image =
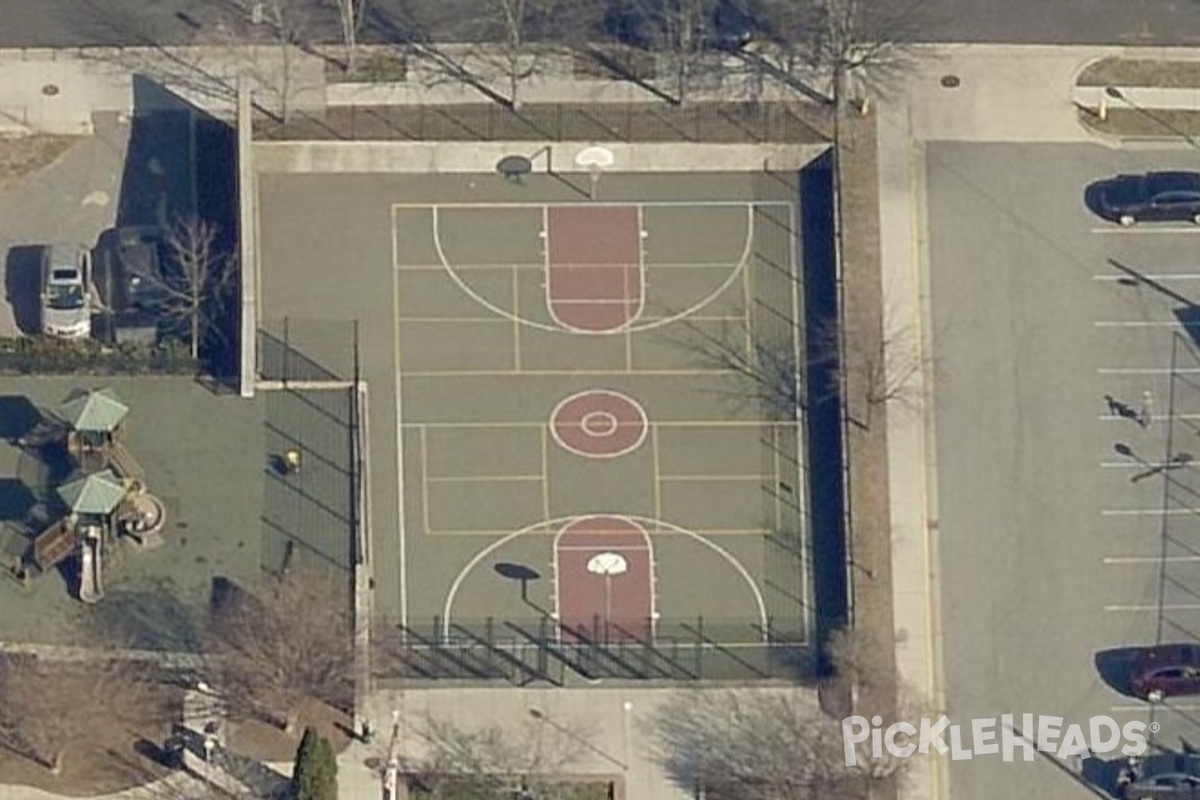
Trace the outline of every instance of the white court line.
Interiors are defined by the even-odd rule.
[[[1190,327],[1184,325],[1178,320],[1131,320],[1127,321],[1097,321],[1092,324],[1098,328],[1148,328],[1161,327],[1165,328],[1186,327]]]
[[[1181,413],[1183,414],[1159,415],[1154,415],[1154,421],[1179,420],[1185,421],[1188,420],[1200,420],[1200,414],[1195,414]],[[1105,421],[1129,421],[1127,418],[1120,415],[1110,414],[1098,414],[1097,419]]]
[[[1189,563],[1200,562],[1200,556],[1170,556],[1166,557],[1156,556],[1149,556],[1145,557],[1137,556],[1130,556],[1126,557],[1107,557],[1102,559],[1102,563],[1112,565],[1124,565],[1147,564],[1157,565],[1161,563]]]
[[[1106,612],[1132,612],[1155,611],[1159,610],[1159,605],[1155,604],[1149,605],[1112,605],[1103,607]],[[1162,610],[1167,611],[1200,610],[1200,604],[1165,604],[1161,606]]]
[[[399,546],[398,563],[399,576],[400,624],[407,630],[408,619],[407,548],[405,516],[406,512],[403,439],[404,421],[402,405],[401,324],[399,282],[398,271],[392,269],[392,336],[394,381],[396,426],[395,437],[396,454],[397,498],[396,503]],[[397,263],[399,243],[396,217],[393,209],[390,215],[393,265]]]
[[[509,263],[472,263],[470,264],[456,264],[455,269],[461,272],[486,271],[502,271],[515,270],[519,272],[532,272],[543,273],[545,268],[543,264]],[[737,266],[728,262],[648,262],[645,266],[648,271],[682,269],[705,270],[728,270]],[[438,272],[444,271],[445,267],[440,264],[403,264],[394,265],[394,269],[400,271],[423,272],[421,271]]]
[[[1172,508],[1168,509],[1107,509],[1100,512],[1104,516],[1170,516],[1191,514],[1200,515],[1200,508]]]
[[[1097,369],[1097,374],[1120,374],[1137,375],[1142,374],[1146,375],[1153,374],[1200,374],[1200,367],[1194,368],[1168,368],[1101,368]]]
[[[1133,461],[1124,461],[1120,462],[1101,462],[1101,468],[1124,469],[1165,469],[1176,465],[1171,462]]]
[[[596,206],[626,206],[637,205],[653,207],[679,208],[683,209],[695,207],[701,208],[714,207],[748,208],[777,206],[791,209],[795,207],[791,201],[771,200],[726,201],[722,200],[664,201],[641,201],[616,200],[612,201],[591,201],[585,205]],[[574,207],[575,203],[536,202],[516,203],[464,203],[392,203],[392,209],[415,210],[447,209],[454,210],[503,210],[554,207]]]
[[[1102,228],[1091,228],[1090,233],[1107,234],[1128,234],[1132,235],[1143,234],[1200,234],[1200,226],[1180,227],[1122,227],[1114,226]]]
[[[587,545],[557,545],[556,548],[559,552],[594,552],[597,550],[608,548],[619,548],[623,552],[635,552],[639,551],[648,552],[652,549],[645,544],[637,545],[628,545],[622,544],[618,545],[612,542],[603,544]],[[610,531],[600,533],[614,533],[618,536],[632,535],[626,531],[614,532]],[[593,532],[589,531],[586,535],[593,535]]]

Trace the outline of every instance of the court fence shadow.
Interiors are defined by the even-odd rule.
[[[447,624],[435,617],[429,623],[402,625],[383,619],[374,631],[373,673],[379,681],[453,681],[504,682],[522,686],[542,683],[561,687],[576,679],[669,682],[722,681],[815,681],[815,655],[801,636],[756,623],[711,622],[702,617],[688,620],[659,621],[653,635],[598,618],[589,625],[567,625],[547,617],[512,619],[491,618]]]
[[[281,320],[264,321],[257,331],[257,373],[260,380],[287,383],[353,383],[357,373],[357,322],[352,320],[317,320],[285,318]]]

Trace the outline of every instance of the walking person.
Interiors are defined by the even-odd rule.
[[[1142,395],[1142,402],[1138,417],[1139,424],[1144,428],[1148,428],[1152,420],[1153,398],[1152,392],[1147,388]]]

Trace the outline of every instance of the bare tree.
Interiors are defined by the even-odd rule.
[[[665,80],[667,96],[677,105],[687,102],[693,90],[702,80],[712,78],[724,69],[718,52],[714,19],[719,0],[618,0],[608,12],[608,26],[619,39],[638,46],[656,55],[660,65],[658,77]]]
[[[218,226],[194,215],[178,217],[168,231],[166,241],[174,262],[165,275],[148,277],[160,285],[164,299],[163,310],[170,318],[188,326],[190,350],[193,358],[197,358],[203,337],[221,330],[217,320],[227,309],[229,290],[236,276],[232,256],[217,251]]]
[[[913,63],[911,44],[931,19],[928,0],[890,0],[884,3],[873,0],[751,0],[749,12],[767,45],[760,52],[785,74],[794,77],[800,72],[823,82],[830,101],[840,110],[857,100],[863,109],[871,92],[885,89],[898,73],[910,68]]]
[[[509,800],[515,796],[535,800],[550,800],[560,795],[556,788],[571,769],[581,761],[592,737],[587,727],[567,722],[533,718],[511,725],[467,728],[427,713],[413,731],[423,755],[406,769],[411,778],[425,788],[440,792],[439,796],[469,797],[473,800]]]
[[[831,367],[841,375],[841,389],[848,394],[844,399],[850,421],[864,430],[871,427],[874,409],[892,405],[911,410],[919,409],[923,400],[923,373],[932,366],[930,358],[916,332],[910,326],[899,323],[885,308],[881,331],[876,332],[858,328],[844,329],[835,322],[828,321],[817,329],[812,366]]]
[[[805,364],[792,334],[766,335],[748,320],[735,323],[723,322],[716,332],[685,319],[680,322],[682,333],[673,336],[672,343],[690,353],[698,368],[725,371],[731,377],[725,392],[733,404],[739,407],[746,403],[760,403],[769,414],[784,420],[793,420],[805,406]]]
[[[129,45],[121,48],[94,48],[81,51],[82,58],[109,65],[119,71],[143,75],[195,102],[220,103],[231,113],[237,101],[239,77],[249,82],[256,110],[284,121],[291,116],[302,92],[323,90],[323,84],[299,81],[301,50],[309,46],[311,0],[205,0],[196,4],[195,15],[204,17],[203,38],[189,44],[164,43],[164,32],[154,25],[153,18],[118,0],[80,0],[80,9],[88,23]]]
[[[57,660],[21,653],[6,653],[0,657],[0,742],[57,774],[71,751],[95,746],[99,736],[110,742],[127,728],[141,722],[170,719],[178,710],[167,703],[163,692],[156,691],[150,666],[98,650],[95,655],[81,659]]]
[[[677,692],[657,709],[651,727],[659,758],[669,775],[687,792],[702,790],[709,800],[807,800],[813,797],[852,798],[855,776],[845,763],[840,723],[822,712],[815,699],[799,689],[692,690]]]
[[[347,72],[354,72],[357,66],[358,34],[361,29],[369,0],[333,0],[337,7],[345,52],[345,68]]]
[[[490,99],[514,109],[521,104],[520,91],[526,81],[544,72],[555,57],[565,53],[595,26],[599,6],[591,0],[478,0],[468,3],[439,0],[413,0],[407,7],[409,27],[418,32],[410,44],[427,68],[428,82],[435,84],[451,80],[469,86]]]
[[[279,576],[268,575],[249,588],[231,585],[214,600],[205,644],[207,669],[229,712],[259,717],[287,731],[295,726],[298,705],[310,697],[343,709],[352,701],[355,672],[352,614],[347,588],[331,577],[304,570],[290,570]]]

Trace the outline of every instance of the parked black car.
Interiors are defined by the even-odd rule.
[[[1133,760],[1121,787],[1120,795],[1123,800],[1200,800],[1200,758],[1191,755],[1161,754],[1142,759]]]
[[[1200,173],[1177,171],[1149,172],[1143,175],[1121,175],[1089,186],[1087,201],[1092,210],[1103,218],[1128,226],[1145,221],[1189,221],[1200,224]]]

